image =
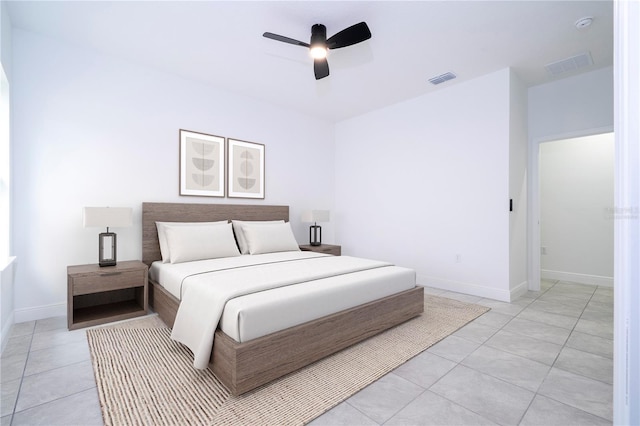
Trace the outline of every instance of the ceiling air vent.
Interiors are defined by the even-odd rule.
[[[448,72],[432,78],[428,80],[431,84],[436,85],[440,84],[453,79],[457,76],[451,72]]]
[[[576,70],[580,68],[586,67],[592,65],[593,63],[590,53],[586,52],[563,60],[558,61],[545,65],[546,70],[553,76]]]

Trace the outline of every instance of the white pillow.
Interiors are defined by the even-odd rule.
[[[267,225],[280,224],[285,223],[284,220],[266,221],[248,221],[232,220],[233,228],[240,251],[243,254],[249,254],[249,248],[246,242],[244,235],[243,229],[244,225],[248,224],[255,225]]]
[[[179,263],[191,261],[226,257],[239,256],[240,254],[236,245],[232,230],[232,224],[225,225],[197,226],[167,226],[165,231],[170,255],[170,263]]]
[[[290,224],[288,223],[274,224],[268,226],[254,225],[249,224],[243,226],[244,237],[249,248],[249,254],[259,254],[275,252],[290,251],[300,251],[299,246],[293,234]]]
[[[166,226],[198,226],[221,225],[229,223],[225,220],[226,221],[208,222],[156,222],[158,237],[162,259],[162,263],[170,263],[170,254],[167,242],[166,235]]]

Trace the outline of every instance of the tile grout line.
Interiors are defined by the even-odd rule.
[[[524,418],[524,417],[530,408],[532,403],[536,396],[540,395],[542,397],[547,398],[553,401],[580,411],[608,422],[609,420],[595,414],[585,411],[580,408],[573,406],[546,395],[540,394],[537,392],[547,379],[552,369],[555,368],[567,372],[567,370],[555,366],[556,363],[560,355],[565,348],[567,343],[579,321],[598,288],[600,286],[596,286],[596,288],[589,298],[576,322],[570,332],[558,353],[544,378],[535,393],[534,397],[521,418],[519,424]],[[576,375],[602,383],[606,383],[596,379],[590,378],[586,376],[568,371],[568,372]],[[550,289],[560,282],[558,280]]]
[[[597,417],[606,421],[608,420],[597,415],[572,406],[545,395],[539,394],[538,391],[546,379],[553,368],[560,354],[565,347],[568,340],[575,328],[577,322],[569,332],[568,338],[566,338],[552,364],[548,365],[535,360],[532,360],[526,357],[486,345],[486,342],[497,333],[502,330],[526,308],[515,315],[506,323],[502,326],[471,353],[458,362],[456,366],[462,365],[463,367],[468,368],[480,374],[486,375],[492,378],[532,393],[533,396],[527,407],[523,412],[517,424],[521,423],[529,410],[535,399],[538,395],[542,397],[547,398],[563,405],[582,412],[589,415]],[[463,364],[463,361],[473,354],[481,347],[485,345],[490,348],[504,352],[530,361],[537,362],[549,368],[546,374],[535,391],[532,391],[521,386],[507,381],[503,379],[484,372]],[[596,292],[594,291],[585,305],[578,319],[579,320]],[[538,300],[540,296],[553,288],[560,281],[556,281],[554,284],[533,300]],[[607,383],[575,373],[570,372],[570,373],[606,384]],[[461,406],[462,407],[484,418],[487,418],[467,407]],[[457,406],[461,405],[437,393],[436,394],[446,399]],[[478,343],[461,336],[456,336],[473,343]],[[448,373],[444,375],[436,382],[432,386],[444,378]],[[567,371],[558,367],[554,367],[563,371]],[[528,306],[534,302],[530,302]],[[533,339],[540,340],[535,338],[531,337]],[[430,387],[426,390],[430,390]]]
[[[22,370],[20,378],[20,382],[18,386],[16,393],[16,397],[13,406],[9,423],[9,426],[13,425],[13,421],[20,396],[24,379],[24,375],[31,352],[31,346],[33,341],[33,337],[35,333],[35,329],[36,327],[37,321],[35,321],[30,336],[27,354]]]
[[[462,366],[470,369],[480,374],[483,374],[507,384],[511,385],[532,393],[533,396],[527,407],[523,412],[518,424],[524,419],[524,417],[531,407],[535,398],[539,395],[571,408],[606,421],[609,420],[592,413],[591,413],[544,395],[538,393],[538,391],[547,378],[552,369],[555,368],[566,371],[558,367],[555,367],[556,362],[562,351],[566,346],[567,342],[574,331],[577,324],[593,297],[599,286],[596,286],[596,290],[594,290],[582,309],[581,312],[572,328],[568,329],[569,333],[567,337],[564,341],[559,350],[551,365],[544,364],[539,362],[517,354],[513,354],[508,351],[503,351],[515,356],[542,364],[549,368],[544,378],[534,392],[523,387],[487,373],[478,370],[472,367],[462,364],[464,360],[470,356],[481,347],[486,345],[487,347],[498,350],[502,350],[497,348],[493,348],[485,343],[489,340],[516,318],[524,311],[525,307],[517,314],[513,316],[493,334],[469,354],[459,361],[456,366]],[[557,280],[550,287],[533,299],[527,306],[530,305],[557,285],[561,281]],[[580,374],[569,372],[579,376],[606,384],[607,383],[587,377]],[[471,343],[479,343],[462,336],[456,336]],[[455,405],[461,406],[457,403],[437,393],[436,394],[446,399]],[[470,411],[484,418],[487,418],[466,407],[460,406]],[[433,386],[445,377],[450,372],[448,372],[432,385]],[[540,340],[533,337],[530,338]],[[431,390],[431,386],[427,389]]]
[[[73,396],[74,396],[92,389],[96,389],[97,391],[97,384],[96,386],[92,386],[78,391],[71,394],[59,397],[56,398],[45,402],[40,403],[24,409],[13,414],[18,414],[23,413],[35,408],[41,407],[54,402]]]
[[[33,340],[36,334],[37,323],[41,320],[35,320],[34,323],[33,328],[28,335],[30,336],[26,359],[22,369],[22,372],[19,379],[20,381],[18,388],[16,392],[16,396],[10,416],[9,426],[13,425],[14,418],[17,411],[16,411],[21,392],[25,377],[30,377],[38,373],[27,376],[25,374],[29,360],[31,356]],[[35,407],[35,406],[17,412],[19,413]],[[52,330],[46,330],[45,332],[55,331],[60,329],[54,329]],[[46,371],[51,371],[61,367],[57,367]],[[44,348],[40,350],[46,350],[51,348]],[[77,364],[78,363],[73,363],[69,365]],[[36,406],[42,405],[41,403]]]
[[[568,337],[563,344],[561,349],[555,359],[551,367],[556,368],[562,371],[567,372],[591,380],[611,386],[612,384],[603,381],[598,379],[586,376],[582,374],[566,370],[560,367],[556,367],[555,365],[562,351],[566,348],[574,350],[583,352],[591,355],[600,356],[599,355],[566,346],[566,345],[574,331],[578,323],[592,299],[595,293],[600,286],[596,286],[596,289],[590,297],[582,311],[570,333]],[[593,335],[588,333],[582,333],[584,334],[588,334],[589,336],[600,337],[602,336]],[[601,357],[604,358],[608,357]]]
[[[534,393],[533,397],[530,401],[526,409],[522,414],[517,424],[520,425],[531,408],[536,398],[539,394],[538,392],[540,388],[546,380],[557,358],[562,350],[561,347],[557,355],[554,359],[547,372],[545,376],[540,383],[540,384]],[[546,290],[545,293],[555,286],[559,281],[556,281],[553,285]],[[538,298],[535,299],[538,300]]]
[[[520,424],[522,420],[530,408],[535,398],[538,394],[537,391],[532,391],[521,386],[507,381],[503,379],[481,371],[466,365],[462,366],[465,367],[477,372],[477,373],[485,375],[502,382],[534,394],[526,408],[523,412],[519,420],[516,424]],[[529,361],[537,362],[541,364],[546,366],[546,364],[541,363],[538,361],[533,360],[517,354],[513,354],[507,351],[503,351],[502,349],[494,348],[486,344],[489,340],[510,323],[520,315],[520,314],[527,307],[524,307],[517,315],[512,316],[510,320],[501,327],[489,338],[482,343],[479,347],[464,358],[460,361],[459,366],[466,359],[474,353],[481,347],[485,346],[491,349],[498,350],[517,357],[522,358]],[[534,299],[533,301],[538,300],[539,297],[551,288],[551,287],[543,293]],[[528,306],[534,302],[530,302],[527,306]],[[482,414],[481,417],[486,418]],[[549,365],[549,370],[551,367]],[[475,413],[479,415],[479,413]]]
[[[488,338],[470,353],[459,361],[452,361],[456,362],[456,366],[451,369],[425,390],[421,395],[428,391],[448,401],[452,404],[465,410],[473,413],[481,418],[495,423],[493,420],[489,419],[484,415],[470,408],[464,406],[446,397],[446,396],[431,390],[432,387],[442,380],[454,369],[459,366],[466,368],[506,384],[517,387],[533,394],[533,396],[527,407],[524,411],[520,420],[520,422],[529,409],[532,402],[537,394],[537,392],[533,392],[530,390],[509,382],[503,379],[481,371],[469,366],[463,364],[463,361],[473,354],[480,348],[486,345],[486,342],[494,336],[506,326],[522,312],[526,307],[517,314],[512,316],[508,314],[511,318],[504,324],[500,327]],[[505,351],[503,352],[525,359],[536,362],[525,357]],[[460,336],[455,336],[472,343],[479,343]],[[493,347],[487,345],[489,349],[501,350]],[[533,299],[534,301],[538,299],[539,296]],[[438,356],[436,353],[432,355]],[[444,358],[450,361],[450,359]]]

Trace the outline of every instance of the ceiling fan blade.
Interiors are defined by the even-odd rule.
[[[266,32],[262,34],[264,37],[278,41],[305,47],[311,46],[307,43],[287,37],[275,34],[268,32]]]
[[[340,48],[356,44],[371,38],[371,33],[366,23],[364,22],[360,22],[337,33],[328,39],[327,40],[327,47],[330,49]]]
[[[326,58],[322,59],[318,59],[314,60],[314,72],[316,80],[318,80],[328,76],[329,74],[329,68],[328,63]]]

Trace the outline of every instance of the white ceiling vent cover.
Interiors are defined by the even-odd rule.
[[[448,72],[429,79],[428,81],[434,85],[437,85],[453,79],[457,77],[456,76],[453,72]]]
[[[592,65],[593,61],[589,52],[587,52],[562,60],[558,61],[545,65],[546,70],[552,75],[558,75],[567,72],[575,70]]]

